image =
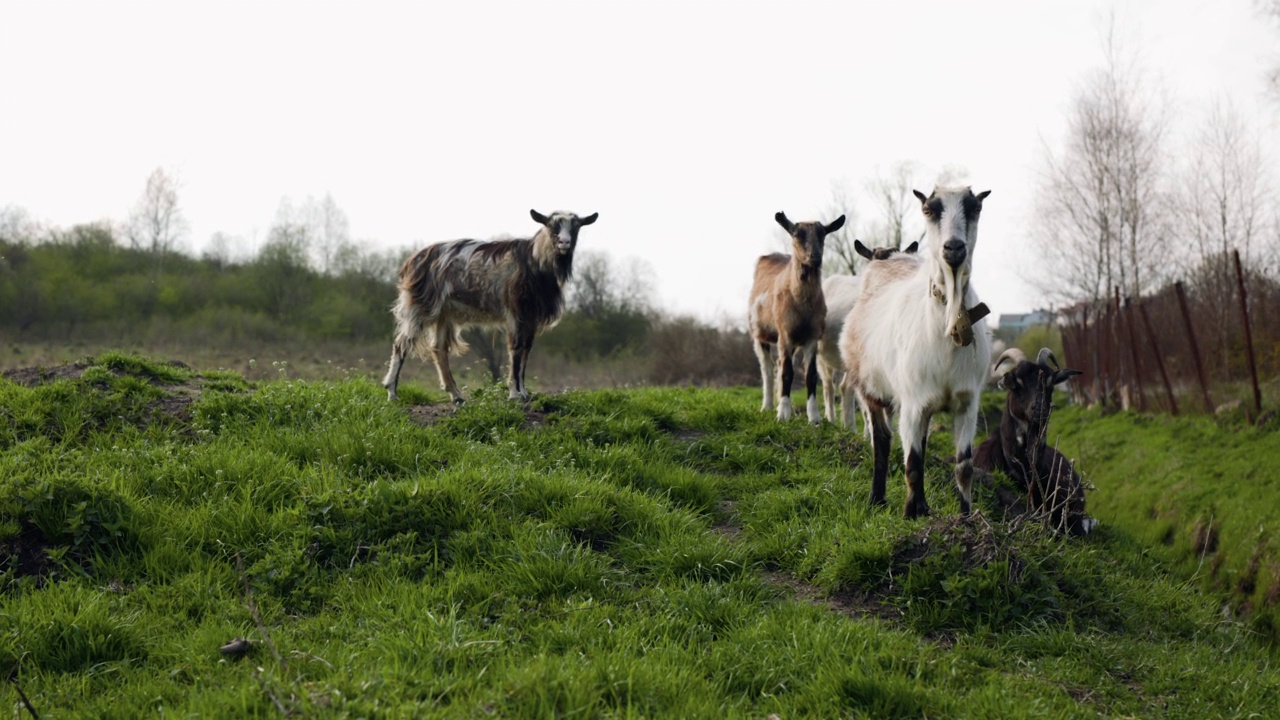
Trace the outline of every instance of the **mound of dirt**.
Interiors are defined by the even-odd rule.
[[[109,368],[109,372],[116,377],[132,376],[164,391],[164,396],[149,402],[142,416],[136,419],[137,424],[148,425],[158,419],[168,418],[182,425],[191,421],[190,407],[200,396],[206,381],[201,376],[193,374],[190,379],[175,382],[143,372],[133,373],[117,368]],[[6,370],[0,373],[0,378],[31,388],[59,381],[74,381],[82,379],[86,370],[97,365],[93,357],[78,362],[52,366],[38,366]],[[167,360],[160,365],[191,372],[190,366],[179,360]],[[98,387],[105,387],[105,383],[92,383]]]
[[[0,377],[26,387],[32,387],[61,380],[70,380],[79,379],[90,364],[84,361],[71,364],[52,366],[38,366],[7,370],[0,372]]]
[[[1018,551],[1012,540],[1013,529],[1007,528],[996,528],[978,513],[968,518],[953,516],[934,519],[902,543],[894,553],[891,565],[895,570],[904,569],[911,564],[943,551],[952,553],[961,547],[962,569],[967,570],[985,566],[997,560],[1010,560],[1011,575],[1018,576],[1025,565],[1018,556]]]

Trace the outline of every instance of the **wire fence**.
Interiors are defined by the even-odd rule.
[[[1273,378],[1280,374],[1280,283],[1242,269],[1238,253],[1233,253],[1189,283],[1177,282],[1146,298],[1121,298],[1118,287],[1106,302],[1079,304],[1058,313],[1064,353],[1070,366],[1087,372],[1087,380],[1070,384],[1074,401],[1090,405],[1098,404],[1170,413],[1213,412],[1226,400],[1241,400],[1247,416],[1261,414],[1263,402],[1260,378]]]

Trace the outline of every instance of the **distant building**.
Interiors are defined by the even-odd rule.
[[[1031,327],[1049,325],[1055,321],[1056,315],[1052,310],[1038,309],[1029,313],[1023,314],[1003,314],[998,317],[998,334],[1011,342]]]

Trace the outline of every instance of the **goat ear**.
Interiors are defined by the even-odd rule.
[[[913,189],[912,191],[916,198],[918,198],[922,204],[928,201],[928,197],[918,190]]]
[[[579,222],[581,226],[589,225],[595,222],[598,218],[598,212],[581,218]]]
[[[914,241],[906,247],[902,252],[908,254],[914,254],[918,251],[919,245],[919,241]]]
[[[549,222],[549,218],[546,216],[531,208],[530,212],[532,219],[536,222],[540,224],[545,225]]]
[[[784,211],[780,211],[775,214],[775,219],[781,227],[782,227],[790,234],[794,232],[794,224],[785,215]]]
[[[988,196],[992,193],[989,189],[981,192],[977,193],[975,197],[981,202]]]
[[[1071,369],[1064,369],[1057,372],[1053,377],[1053,384],[1056,385],[1068,380],[1072,377],[1078,375],[1082,375],[1083,371]]]
[[[835,220],[823,228],[825,234],[830,234],[839,230],[845,224],[846,216],[842,214]]]
[[[874,256],[871,250],[864,245],[860,240],[855,239],[854,246],[855,252],[859,255],[868,260],[872,260]]]

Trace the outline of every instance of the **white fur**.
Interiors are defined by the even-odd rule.
[[[847,317],[854,307],[861,290],[860,276],[836,275],[825,278],[823,282],[823,292],[827,306],[826,329],[825,335],[818,345],[818,370],[822,383],[825,418],[832,423],[836,422],[834,403],[835,389],[842,379],[844,368],[839,349],[839,340]],[[851,429],[856,429],[854,410],[858,404],[853,389],[841,387],[841,424]],[[864,430],[869,433],[869,425],[864,421]]]
[[[845,388],[856,391],[865,408],[864,417],[876,415],[868,406],[881,402],[898,414],[898,430],[905,460],[911,448],[923,459],[923,445],[931,416],[938,411],[951,411],[957,462],[955,477],[966,509],[971,501],[971,451],[977,423],[979,395],[986,381],[991,339],[984,319],[973,324],[973,343],[958,348],[950,335],[959,308],[971,308],[979,302],[968,282],[977,234],[977,221],[965,224],[960,202],[969,189],[937,189],[934,194],[945,203],[940,223],[927,222],[927,237],[919,255],[900,255],[867,264],[854,312],[847,314],[839,340],[840,352],[846,368]],[[955,236],[966,241],[967,257],[953,273],[942,258],[942,244]],[[946,292],[942,303],[934,295],[935,285]],[[887,424],[890,416],[886,410],[883,420]],[[883,492],[883,476],[878,489]],[[909,487],[908,502],[913,498]]]

